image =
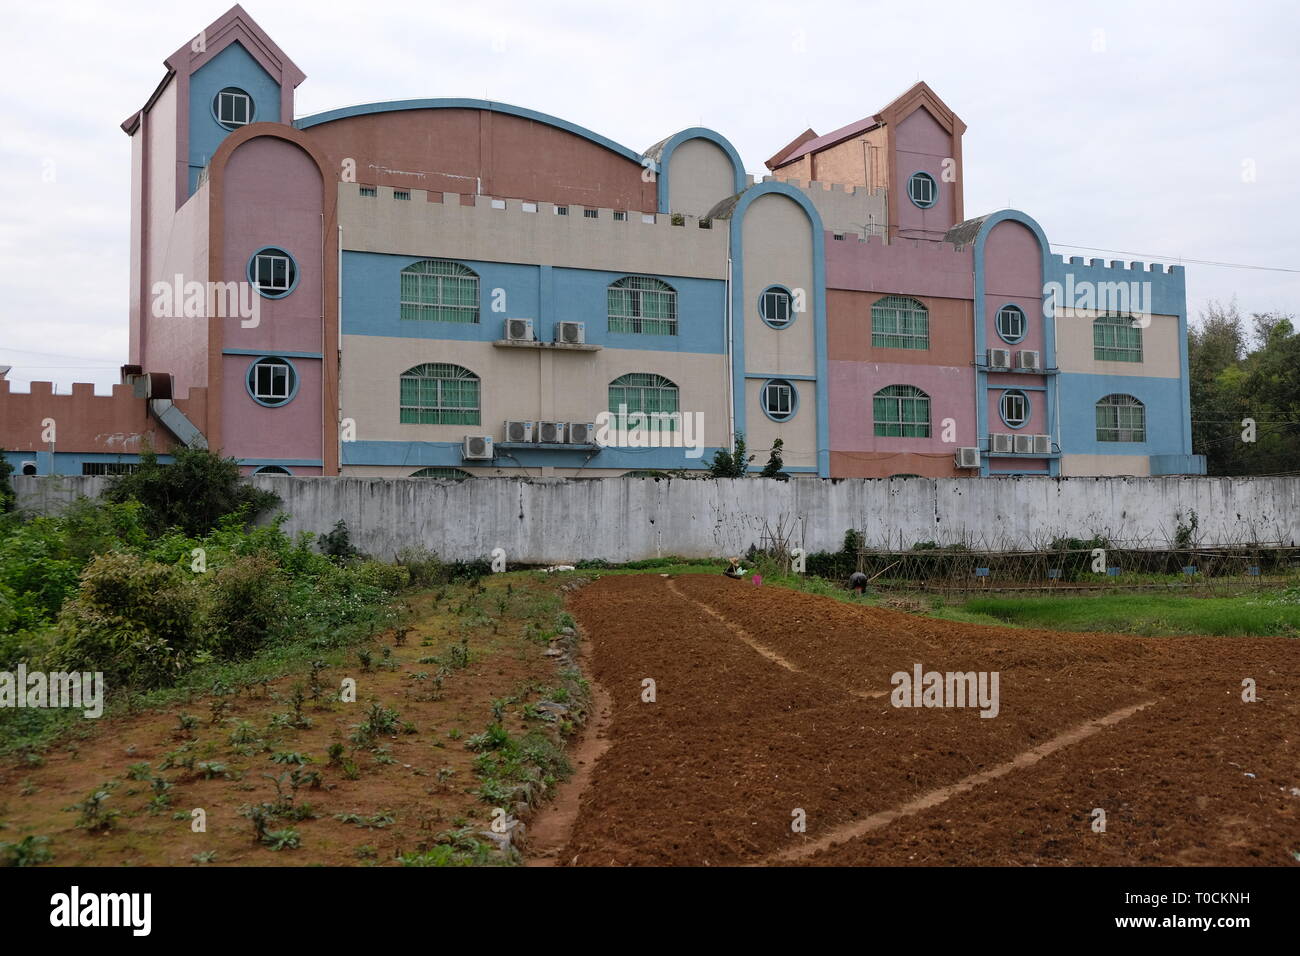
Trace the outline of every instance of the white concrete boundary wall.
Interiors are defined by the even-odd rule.
[[[385,560],[405,546],[424,546],[448,561],[483,557],[500,546],[511,563],[565,563],[598,558],[619,562],[666,555],[702,557],[740,553],[772,532],[788,534],[789,543],[811,551],[840,549],[847,528],[862,530],[868,545],[897,548],[923,541],[1010,550],[1045,546],[1053,537],[1104,534],[1118,544],[1158,547],[1173,541],[1178,525],[1197,513],[1199,543],[1278,542],[1294,546],[1300,539],[1300,478],[1053,478],[773,480],[750,479],[729,481],[625,479],[578,481],[509,478],[450,481],[419,479],[301,478],[258,476],[251,481],[278,494],[289,517],[284,530],[327,533],[340,518],[346,521],[356,547]],[[95,496],[109,478],[13,477],[20,508],[49,513],[81,494]]]

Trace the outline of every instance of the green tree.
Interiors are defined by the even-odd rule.
[[[179,529],[188,536],[200,537],[214,530],[225,516],[241,513],[248,522],[280,502],[276,495],[253,487],[242,480],[237,462],[232,458],[223,458],[205,449],[178,447],[172,452],[174,464],[160,464],[154,451],[147,449],[141,453],[139,469],[132,473],[115,476],[104,493],[106,499],[117,502],[135,500],[144,505],[144,525],[152,535],[161,535],[172,529]]]

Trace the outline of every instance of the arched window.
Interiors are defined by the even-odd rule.
[[[909,297],[890,295],[877,300],[872,307],[872,347],[890,348],[929,349],[928,310],[920,301]]]
[[[610,332],[657,335],[677,335],[677,293],[670,285],[656,278],[639,276],[626,276],[612,283],[608,289],[608,319]]]
[[[400,423],[458,425],[480,425],[480,379],[464,367],[445,363],[426,363],[407,370],[400,378]]]
[[[479,323],[479,277],[474,271],[457,262],[429,259],[414,263],[401,271],[400,314],[402,319],[471,323]]]
[[[271,475],[288,476],[292,474],[288,469],[277,465],[265,465],[256,469],[252,474],[259,475]]]
[[[1094,340],[1094,359],[1104,361],[1143,362],[1142,329],[1131,316],[1103,315],[1094,320],[1093,326]]]
[[[679,416],[679,388],[674,382],[662,376],[651,373],[630,373],[619,377],[609,384],[608,403],[615,427],[621,429],[629,426],[622,416],[642,413],[651,417],[643,423],[646,428],[658,427],[663,430],[676,430]]]
[[[420,469],[410,475],[411,478],[422,478],[445,479],[459,481],[467,480],[473,477],[470,473],[458,468],[450,467],[435,466]]]
[[[873,403],[874,435],[884,437],[930,437],[930,397],[917,387],[905,385],[892,385],[875,392]]]
[[[1142,402],[1128,394],[1112,394],[1104,397],[1096,404],[1096,440],[1100,442],[1145,442],[1145,408]]]

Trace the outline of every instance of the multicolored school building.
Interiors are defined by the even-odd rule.
[[[203,444],[238,459],[247,472],[391,477],[540,476],[590,478],[703,467],[740,432],[759,458],[781,438],[786,474],[828,477],[1200,474],[1205,462],[1191,448],[1183,267],[1058,257],[1032,217],[1012,209],[966,218],[961,119],[923,82],[874,114],[828,134],[805,130],[766,161],[770,174],[755,180],[723,134],[696,126],[637,150],[554,116],[493,101],[440,98],[376,103],[294,118],[294,94],[305,75],[238,5],[168,56],[163,82],[121,126],[132,142],[130,348],[123,384],[113,395],[17,396],[0,380],[0,442],[15,463],[65,475],[128,466],[141,445]],[[669,414],[668,430],[650,445],[602,421],[617,412]],[[41,419],[61,400],[57,441],[41,438]]]

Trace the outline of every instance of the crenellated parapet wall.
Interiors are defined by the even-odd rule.
[[[1067,257],[1050,254],[1045,257],[1044,285],[1058,284],[1062,307],[1068,309],[1075,306],[1090,311],[1106,311],[1106,301],[1123,296],[1137,307],[1122,310],[1162,315],[1186,315],[1186,276],[1184,266],[1138,261],[1106,260],[1098,258]],[[1086,294],[1091,294],[1096,305],[1086,306]]]
[[[169,451],[177,442],[175,436],[150,411],[148,398],[139,395],[133,386],[125,384],[114,385],[110,395],[96,394],[92,383],[74,383],[69,394],[56,394],[51,382],[33,381],[28,392],[14,392],[9,381],[0,378],[0,447],[10,452],[45,452],[52,447],[59,452],[135,455],[148,446],[159,452]],[[173,399],[176,405],[201,430],[206,419],[207,388],[193,388],[186,397]]]
[[[343,249],[354,251],[516,263],[535,263],[570,268],[687,276],[716,279],[725,277],[728,238],[725,224],[688,217],[494,197],[490,196],[373,186],[374,195],[361,195],[362,183],[339,184],[339,221],[343,229]],[[404,192],[410,199],[395,198]]]

